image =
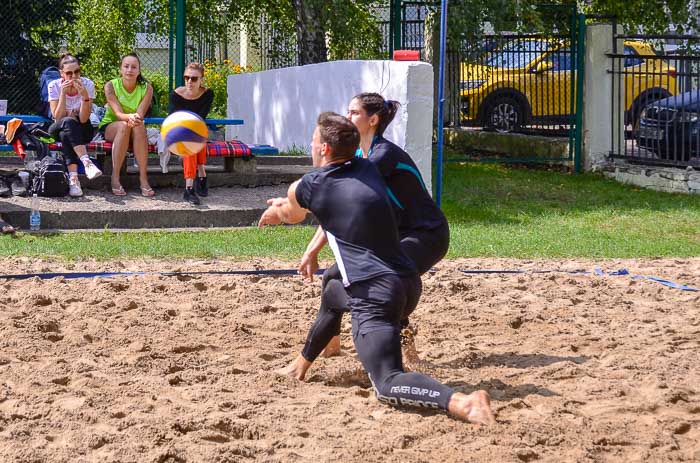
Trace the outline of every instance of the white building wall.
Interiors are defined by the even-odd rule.
[[[433,72],[430,64],[418,62],[376,61],[335,61],[324,63],[228,76],[228,91],[227,117],[244,119],[244,126],[231,126],[227,128],[227,138],[236,137],[247,143],[274,145],[283,151],[297,147],[309,152],[309,146],[318,114],[323,111],[332,111],[345,115],[349,101],[355,95],[362,92],[378,92],[386,98],[399,101],[402,105],[394,120],[386,130],[385,137],[405,149],[412,157],[420,170],[429,189],[431,184],[433,89]]]

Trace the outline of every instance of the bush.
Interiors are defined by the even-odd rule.
[[[153,71],[144,71],[143,74],[146,79],[151,83],[154,89],[154,103],[151,115],[153,117],[163,117],[167,116],[169,103],[169,77],[165,71],[159,70]]]
[[[227,77],[230,75],[253,71],[253,67],[247,66],[243,67],[237,64],[233,64],[230,60],[224,60],[220,62],[205,60],[204,64],[205,70],[205,86],[212,88],[214,95],[214,101],[209,116],[211,118],[226,118],[227,112]]]

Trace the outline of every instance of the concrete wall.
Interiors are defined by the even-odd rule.
[[[335,61],[326,63],[229,76],[227,114],[228,118],[242,118],[246,123],[242,126],[227,127],[227,138],[236,137],[248,143],[271,144],[284,151],[296,147],[309,152],[309,146],[318,114],[323,111],[333,111],[346,115],[348,102],[355,95],[362,92],[379,92],[386,98],[399,101],[402,105],[394,120],[385,131],[385,137],[405,149],[415,161],[427,185],[431,189],[433,89],[433,73],[430,64],[417,62],[375,61]]]
[[[696,171],[689,167],[685,169],[633,165],[629,165],[625,163],[609,164],[603,168],[604,175],[623,183],[664,192],[692,194],[700,195],[700,172]]]
[[[615,120],[622,123],[615,124],[615,131],[611,130],[613,105],[612,97],[613,75],[607,72],[610,68],[610,59],[605,53],[612,53],[612,24],[592,24],[586,28],[586,46],[584,88],[583,100],[584,104],[583,119],[583,143],[582,158],[584,170],[594,170],[606,163],[613,144],[624,143],[624,117],[621,113]],[[623,41],[619,38],[618,51],[623,49]],[[615,105],[622,112],[625,104]]]

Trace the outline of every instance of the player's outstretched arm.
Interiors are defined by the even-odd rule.
[[[296,197],[296,188],[299,182],[298,180],[290,185],[286,198],[282,197],[269,199],[267,203],[269,206],[262,215],[257,226],[261,228],[265,225],[278,225],[283,223],[290,224],[295,224],[304,220],[309,211],[301,207],[298,203]]]

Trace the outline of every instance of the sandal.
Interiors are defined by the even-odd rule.
[[[113,195],[118,196],[126,196],[127,194],[122,185],[117,186],[119,187],[112,187],[111,190]]]
[[[155,196],[155,193],[153,189],[149,186],[150,187],[140,187],[142,196],[147,197],[151,197]]]

